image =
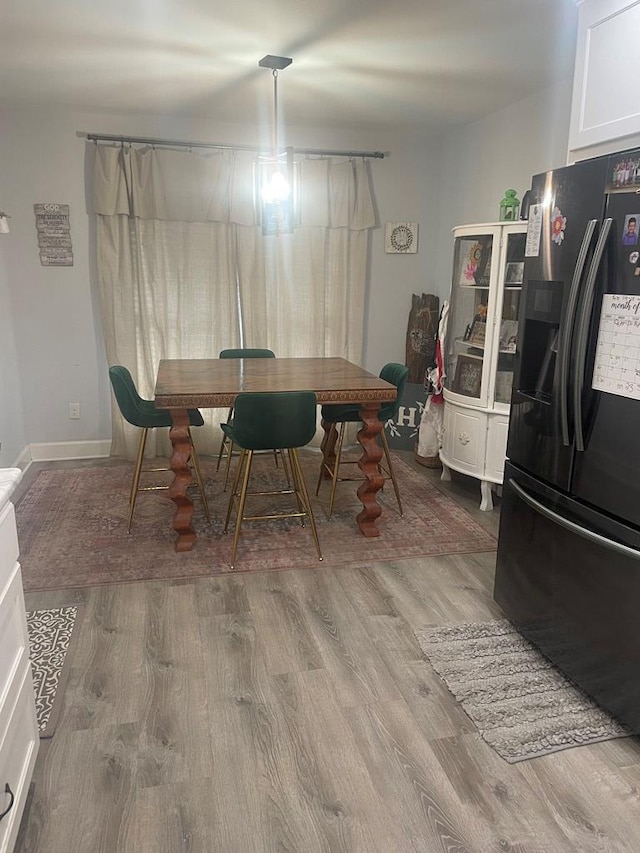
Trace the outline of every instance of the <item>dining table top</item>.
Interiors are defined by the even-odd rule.
[[[164,359],[160,361],[155,390],[155,403],[158,408],[175,409],[207,407],[213,408],[231,406],[240,392],[274,392],[308,390],[315,392],[318,403],[367,402],[383,402],[396,399],[397,391],[395,386],[346,359],[337,357],[313,358]]]

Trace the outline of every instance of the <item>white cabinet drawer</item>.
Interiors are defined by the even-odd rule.
[[[16,561],[8,582],[0,592],[0,737],[2,736],[5,704],[9,699],[9,695],[12,689],[12,683],[20,669],[29,656],[27,627],[20,567]]]
[[[0,590],[4,587],[7,579],[12,570],[15,563],[18,558],[19,550],[16,528],[14,508],[12,502],[7,502],[0,511]]]
[[[39,744],[39,740],[30,667],[25,666],[18,696],[12,709],[5,709],[12,712],[4,736],[0,742],[0,813],[8,807],[11,801],[10,795],[4,792],[8,783],[14,798],[13,806],[0,822],[0,853],[9,853],[13,848],[24,808]]]

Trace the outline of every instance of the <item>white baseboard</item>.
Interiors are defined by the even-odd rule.
[[[11,467],[19,468],[24,472],[28,469],[31,464],[32,460],[30,448],[28,444],[19,455]]]
[[[29,448],[30,456],[29,462],[70,460],[109,457],[111,448],[111,440],[88,440],[84,441],[74,441],[30,444]]]

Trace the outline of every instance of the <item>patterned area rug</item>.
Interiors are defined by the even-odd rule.
[[[191,552],[175,553],[172,521],[175,507],[165,490],[139,493],[131,534],[127,533],[128,499],[133,465],[125,464],[41,471],[16,507],[24,587],[27,591],[81,587],[138,580],[177,579],[229,572],[233,525],[225,535],[223,529],[229,492],[222,492],[223,475],[216,474],[214,464],[208,460],[202,467],[212,520],[207,523],[196,488],[191,492],[195,506],[193,525],[199,537]],[[495,550],[496,542],[463,508],[396,456],[395,467],[406,515],[400,517],[390,482],[378,493],[383,512],[379,520],[380,537],[363,538],[354,519],[362,507],[356,496],[355,482],[338,483],[338,496],[331,521],[325,520],[330,486],[324,483],[317,498],[312,499],[324,561],[317,560],[310,528],[293,519],[271,522],[247,522],[243,525],[234,572],[281,569],[360,565],[383,560]],[[282,465],[277,469],[270,455],[256,460],[252,490],[257,491],[282,479]],[[315,492],[320,455],[305,454],[303,461],[311,495]],[[291,498],[277,497],[276,511],[291,509]],[[146,474],[145,483],[167,481],[167,474]],[[256,498],[247,506],[251,515],[261,512]]]
[[[27,623],[30,646],[30,655],[36,702],[36,713],[41,739],[53,737],[59,714],[60,702],[68,668],[64,667],[74,626],[78,615],[78,608],[74,607],[42,610],[27,612]]]
[[[630,731],[620,724],[570,681],[515,629],[507,619],[482,623],[468,623],[450,627],[428,628],[416,632],[417,639],[426,657],[471,719],[485,741],[510,764],[572,747],[629,735]]]

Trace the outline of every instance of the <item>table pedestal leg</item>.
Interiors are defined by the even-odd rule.
[[[191,472],[188,464],[191,452],[191,446],[189,438],[189,417],[187,409],[171,409],[171,415],[173,424],[170,430],[170,437],[172,444],[172,452],[170,467],[174,474],[174,479],[169,490],[170,499],[176,504],[176,510],[173,521],[173,527],[179,535],[174,548],[177,552],[188,551],[192,549],[196,535],[191,523],[193,512],[193,503],[187,493],[187,489],[191,481]]]
[[[383,485],[384,481],[379,465],[382,455],[382,449],[377,440],[377,436],[383,427],[378,415],[381,406],[379,402],[362,403],[360,414],[363,425],[356,436],[363,449],[363,455],[357,463],[365,478],[357,490],[357,495],[363,505],[363,509],[356,518],[357,523],[362,534],[367,537],[379,536],[379,531],[376,525],[376,521],[382,510],[376,499],[376,494]]]

